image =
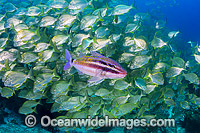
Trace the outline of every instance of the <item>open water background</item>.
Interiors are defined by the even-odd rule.
[[[200,41],[200,1],[198,0],[165,0],[165,2],[161,2],[160,0],[153,1],[155,0],[135,0],[135,2],[137,6],[139,13],[140,11],[145,12],[157,12],[157,15],[161,17],[166,18],[167,22],[166,26],[174,30],[180,30],[183,38],[184,42],[193,41],[195,42]],[[134,0],[129,0],[129,3],[132,3],[133,1]]]

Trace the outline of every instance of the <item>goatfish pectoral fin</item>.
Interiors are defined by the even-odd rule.
[[[96,82],[100,80],[102,80],[102,78],[98,77],[93,77],[89,79],[88,82]]]
[[[66,48],[65,50],[65,57],[67,61],[67,62],[64,67],[64,70],[66,70],[70,68],[71,66],[71,61],[72,59],[70,54],[68,50]]]
[[[88,83],[88,87],[99,84],[100,83],[105,80],[103,79],[105,78],[97,77],[93,77],[87,81],[90,83]]]

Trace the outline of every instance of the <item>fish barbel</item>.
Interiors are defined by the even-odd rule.
[[[96,82],[100,81],[104,79],[112,79],[123,78],[126,76],[127,72],[115,61],[100,54],[96,52],[91,52],[91,56],[84,56],[78,59],[72,59],[70,54],[68,50],[66,48],[65,51],[65,58],[66,58],[68,62],[65,64],[64,69],[65,70],[66,70],[72,66],[74,66],[76,69],[85,74],[92,76],[92,78],[87,82]]]

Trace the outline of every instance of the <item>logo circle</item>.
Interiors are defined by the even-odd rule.
[[[36,122],[36,117],[33,115],[27,115],[25,119],[25,125],[28,127],[34,127],[35,126],[37,121]]]

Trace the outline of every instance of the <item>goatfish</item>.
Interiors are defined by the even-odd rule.
[[[68,50],[66,48],[65,51],[65,57],[67,61],[67,62],[64,67],[64,70],[66,70],[73,66],[79,71],[85,74],[92,76],[93,77],[89,79],[88,82],[96,83],[100,83],[101,82],[105,79],[113,79],[124,78],[127,74],[126,70],[125,70],[115,61],[100,54],[96,52],[92,51],[91,52],[91,56],[83,56],[77,59],[72,59],[72,58]]]

